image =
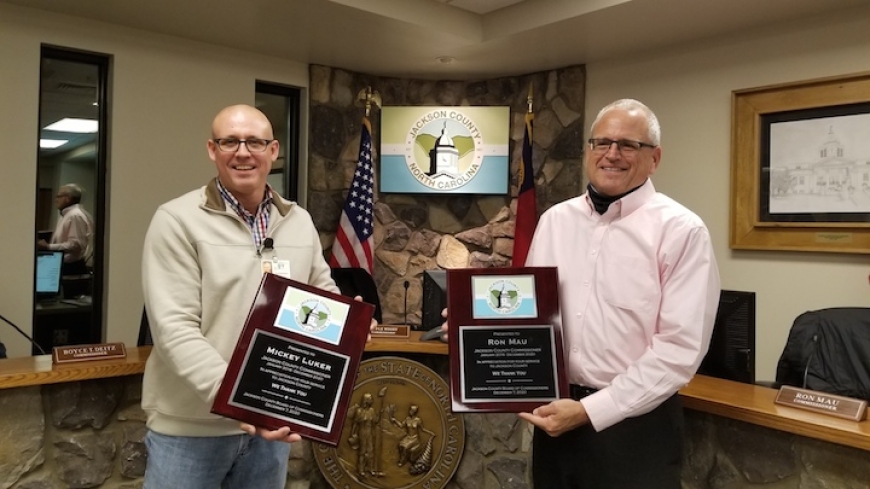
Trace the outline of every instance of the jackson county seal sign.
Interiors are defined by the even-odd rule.
[[[452,412],[448,385],[438,374],[422,364],[401,357],[383,356],[361,362],[358,376],[339,443],[336,447],[320,443],[312,443],[315,458],[322,474],[332,487],[338,489],[437,489],[445,487],[455,472],[462,457],[465,439],[464,420]]]

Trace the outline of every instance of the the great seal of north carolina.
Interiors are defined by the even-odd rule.
[[[314,456],[323,476],[334,489],[437,489],[445,487],[457,469],[464,449],[465,433],[463,418],[452,412],[448,385],[438,374],[420,363],[399,357],[386,356],[369,359],[361,363],[356,383],[339,442],[336,447],[320,443],[312,443]]]

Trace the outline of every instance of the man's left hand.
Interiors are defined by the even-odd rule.
[[[372,318],[368,335],[367,336],[367,342],[371,342],[371,331],[372,331],[377,327],[378,323],[374,318]],[[361,302],[363,302],[363,298],[359,295],[354,297],[354,300]]]
[[[270,441],[282,441],[288,443],[294,443],[302,440],[301,434],[293,433],[289,427],[283,427],[276,430],[270,430],[245,423],[241,423],[240,428],[248,434],[252,436],[259,436]]]
[[[587,424],[589,420],[588,416],[581,402],[568,399],[559,399],[548,404],[537,408],[530,413],[519,413],[518,416],[539,428],[552,437],[556,437],[583,425]]]

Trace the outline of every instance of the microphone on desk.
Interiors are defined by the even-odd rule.
[[[405,280],[403,286],[404,284],[404,322],[403,324],[407,326],[408,325],[407,318],[407,312],[408,308],[407,307],[408,291],[410,284],[409,280]]]
[[[6,318],[0,315],[0,319],[1,319],[13,327],[16,331],[27,339],[30,343],[36,347],[39,352],[43,355],[47,354],[41,346],[22,330],[17,326]]]
[[[808,370],[813,356],[817,354],[818,344],[818,334],[814,334],[812,338],[812,349],[809,356],[808,355],[803,375],[803,383],[802,388],[806,389],[807,386]]]

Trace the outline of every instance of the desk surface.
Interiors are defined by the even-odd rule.
[[[803,436],[870,451],[870,421],[856,422],[775,404],[774,400],[778,391],[774,389],[698,375],[680,393],[684,404],[687,408]],[[140,374],[144,371],[145,363],[152,347],[129,348],[127,357],[123,359],[81,362],[53,366],[50,355],[0,360],[0,389],[68,382]],[[367,345],[366,351],[375,352],[447,354],[447,345],[440,342],[419,342],[419,332],[411,332],[411,337],[404,339],[391,339],[377,338]]]
[[[680,393],[685,407],[696,410],[829,442],[870,450],[870,421],[866,420],[857,422],[807,411],[801,409],[774,404],[778,390],[760,386],[735,382],[701,375],[697,375]]]

